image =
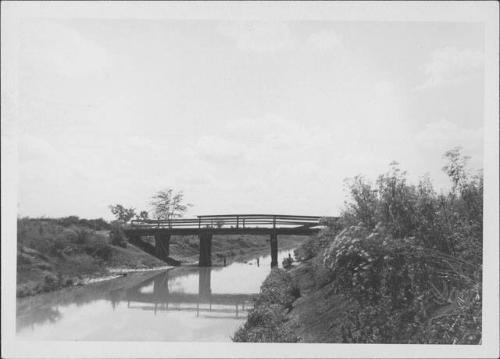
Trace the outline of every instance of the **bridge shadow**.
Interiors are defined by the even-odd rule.
[[[120,301],[126,300],[128,309],[152,310],[155,315],[159,312],[169,312],[178,311],[195,312],[197,317],[201,313],[205,313],[204,317],[216,318],[240,318],[242,313],[253,307],[253,300],[257,294],[212,293],[212,273],[223,269],[223,267],[186,267],[181,269],[165,271],[125,290],[125,294],[110,295],[113,307]],[[186,292],[182,285],[190,283],[192,291]],[[197,278],[197,292],[194,287],[195,282]]]

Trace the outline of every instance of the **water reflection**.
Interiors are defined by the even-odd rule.
[[[127,308],[133,309],[152,310],[156,316],[158,311],[181,311],[196,312],[196,316],[200,316],[200,312],[207,312],[212,314],[208,317],[216,318],[218,313],[226,314],[231,313],[236,317],[240,315],[242,311],[246,311],[251,306],[252,300],[257,294],[212,293],[211,283],[212,273],[222,268],[205,267],[203,268],[191,268],[187,271],[180,273],[187,279],[193,276],[198,277],[198,288],[197,293],[189,292],[189,283],[186,279],[187,285],[172,289],[169,287],[175,287],[175,278],[179,277],[179,273],[172,271],[163,272],[126,290],[125,295],[127,302]],[[116,292],[112,292],[111,299],[113,307],[117,305],[123,297]],[[169,286],[169,279],[172,284]]]
[[[17,302],[17,334],[19,338],[31,340],[140,340],[151,341],[155,340],[176,341],[229,341],[231,336],[244,321],[248,311],[253,305],[253,299],[259,291],[261,284],[270,271],[270,256],[260,256],[245,262],[234,262],[224,267],[180,267],[161,272],[148,272],[136,273],[113,280],[20,299]],[[283,251],[278,254],[281,259],[288,255],[289,251]]]

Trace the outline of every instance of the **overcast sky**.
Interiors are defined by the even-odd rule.
[[[118,203],[146,210],[152,193],[169,186],[184,191],[188,201],[194,204],[188,215],[234,213],[274,213],[316,215],[336,215],[346,199],[342,180],[360,173],[372,179],[388,170],[390,161],[398,161],[414,180],[428,172],[437,188],[446,188],[449,183],[441,171],[444,151],[462,145],[474,168],[482,168],[483,92],[483,27],[478,24],[447,23],[290,21],[286,22],[241,22],[202,20],[82,20],[32,20],[21,23],[18,60],[19,117],[18,122],[19,177],[18,206],[20,215],[110,217],[108,204]]]

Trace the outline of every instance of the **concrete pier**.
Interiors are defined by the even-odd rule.
[[[208,266],[212,266],[211,256],[212,234],[213,233],[206,231],[204,231],[199,234],[200,243],[199,264],[200,267]]]
[[[169,256],[170,233],[160,232],[159,232],[154,234],[155,242],[155,255],[159,258],[166,260]]]
[[[270,237],[271,255],[271,267],[274,267],[278,265],[277,255],[278,251],[278,244],[277,237],[277,233],[272,233]]]

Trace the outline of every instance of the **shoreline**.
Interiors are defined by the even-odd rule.
[[[169,270],[179,268],[197,266],[198,261],[193,261],[191,257],[184,257],[183,260],[191,259],[191,261],[186,262],[179,266],[164,265],[145,268],[121,267],[105,267],[106,273],[95,273],[95,275],[91,275],[76,279],[69,285],[65,285],[49,290],[44,290],[15,297],[18,299],[29,297],[35,297],[43,294],[56,292],[67,289],[86,286],[92,284],[114,280],[125,277],[129,274],[148,272]],[[261,256],[270,255],[270,247],[249,247],[242,249],[244,253],[238,254],[227,258],[227,265],[237,262],[245,262],[257,256]],[[299,244],[297,240],[283,241],[282,245],[278,247],[278,251],[289,250],[296,248]],[[213,263],[212,267],[219,267],[223,265],[217,255],[219,252],[212,253],[213,259]]]

